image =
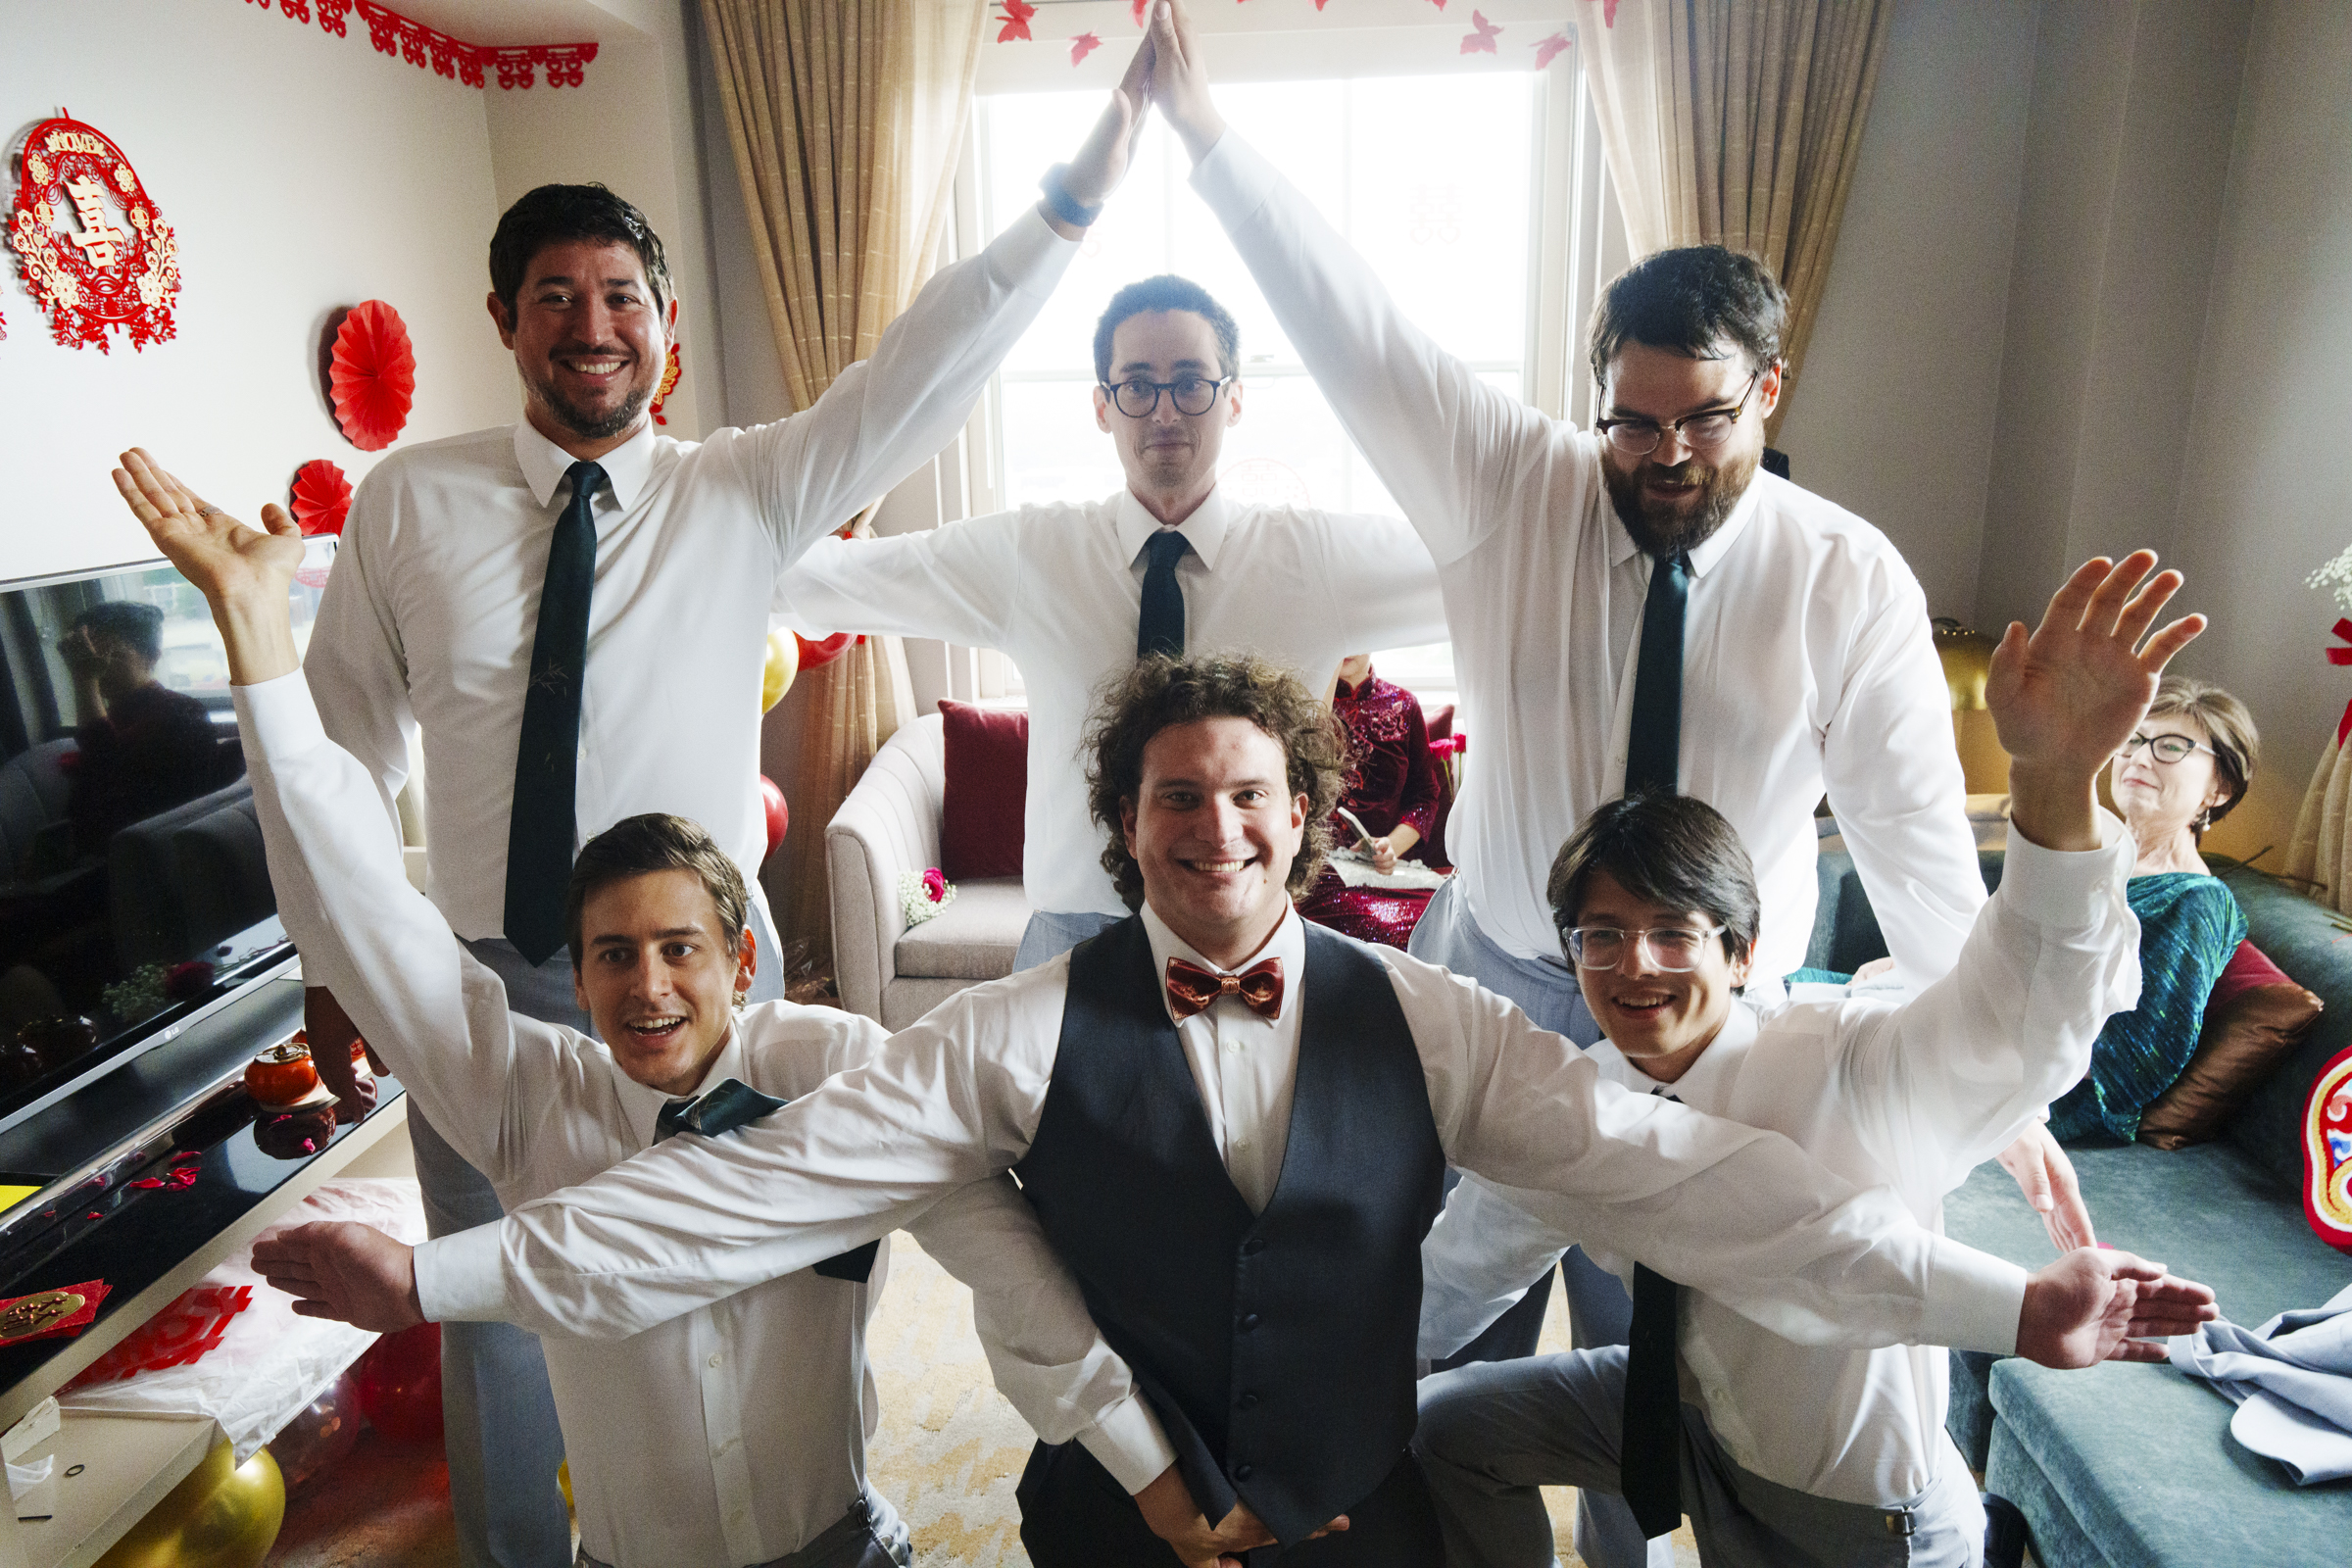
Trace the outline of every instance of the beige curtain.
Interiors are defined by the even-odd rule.
[[[986,6],[983,0],[702,0],[702,11],[747,208],[776,346],[795,410],[808,408],[845,368],[871,355],[882,332],[930,273],[948,219],[955,163],[970,102]],[[912,713],[903,651],[895,639],[875,639],[802,676],[790,698],[800,725],[791,776],[780,779],[794,821],[785,844],[777,919],[786,944],[807,941],[817,963],[829,974],[832,956],[822,830],[882,743]]]
[[[2352,747],[2331,739],[2318,765],[2298,813],[2285,865],[2286,876],[2309,883],[2308,892],[2320,902],[2341,912],[2352,913]]]
[[[1822,294],[1893,10],[1893,0],[1620,0],[1611,25],[1602,7],[1579,7],[1577,35],[1634,255],[1681,245],[1714,242],[1758,257],[1773,268],[1791,298],[1792,317],[1785,352],[1793,388]],[[1789,404],[1786,394],[1771,427],[1775,432]]]

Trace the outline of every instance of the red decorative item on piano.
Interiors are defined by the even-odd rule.
[[[353,487],[338,464],[322,459],[307,463],[295,473],[290,492],[290,511],[305,536],[339,536],[344,528],[353,495]]]
[[[0,1300],[0,1345],[11,1345],[45,1339],[74,1336],[90,1323],[111,1290],[103,1280],[95,1280]],[[93,1211],[89,1218],[102,1217]]]
[[[411,411],[416,382],[416,362],[408,332],[398,313],[386,302],[371,299],[349,311],[336,332],[330,367],[331,397],[341,430],[362,451],[381,451],[400,435]]]
[[[251,1304],[252,1287],[200,1286],[187,1292],[69,1383],[67,1389],[120,1381],[144,1372],[193,1364],[220,1345],[228,1325]]]

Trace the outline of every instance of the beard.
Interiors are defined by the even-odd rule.
[[[544,379],[532,378],[532,389],[564,427],[584,440],[604,440],[623,433],[636,421],[652,397],[654,388],[650,376],[631,385],[619,403],[607,411],[584,407],[562,394],[551,376]]]
[[[1691,549],[1713,535],[1731,515],[1747,489],[1760,463],[1760,452],[1749,452],[1717,467],[1690,457],[1678,465],[1662,466],[1645,458],[1636,463],[1630,471],[1622,471],[1604,458],[1601,469],[1613,509],[1637,546],[1654,558]],[[1677,503],[1656,502],[1643,495],[1643,485],[1651,476],[1697,487]]]

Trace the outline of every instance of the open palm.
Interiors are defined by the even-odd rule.
[[[2021,622],[2010,624],[1991,661],[1985,695],[2002,744],[2015,763],[2089,777],[2127,741],[2154,696],[2165,664],[2206,627],[2203,614],[2184,615],[2149,636],[2149,627],[2183,580],[2176,570],[2153,573],[2156,555],[2143,549],[2115,564],[2097,558],[2079,568],[2053,597],[2039,627],[2029,635]]]
[[[112,472],[117,487],[166,558],[215,605],[257,592],[274,594],[281,602],[304,554],[299,528],[283,509],[273,504],[263,509],[265,531],[255,529],[204,502],[139,448],[122,453],[122,466]]]

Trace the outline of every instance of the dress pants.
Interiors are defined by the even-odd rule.
[[[570,1521],[555,1477],[564,1449],[539,1343],[527,1330],[503,1323],[447,1323],[441,1328],[444,1423],[452,1500],[462,1568],[563,1568],[573,1560]],[[504,1209],[488,1181],[413,1109],[409,1122],[429,1237],[437,1238],[504,1218]],[[505,982],[511,1011],[593,1033],[592,1024],[575,1001],[568,949],[532,967],[503,937],[466,941],[467,951]],[[751,910],[761,961],[751,995],[756,1002],[782,996],[782,967],[771,925],[756,902]]]
[[[1415,1443],[1445,1532],[1447,1568],[1545,1568],[1554,1561],[1552,1529],[1538,1488],[1553,1484],[1613,1493],[1618,1485],[1626,1351],[1618,1347],[1461,1368],[1423,1381]],[[1681,1494],[1702,1560],[1713,1568],[1981,1568],[1986,1520],[1977,1491],[1955,1455],[1948,1455],[1937,1480],[1917,1496],[1885,1507],[1839,1502],[1781,1486],[1743,1470],[1717,1444],[1699,1407],[1685,1403],[1682,1415]]]
[[[1478,927],[1454,880],[1435,893],[1407,951],[1512,1000],[1533,1021],[1589,1049],[1602,1033],[1583,999],[1574,970],[1564,958],[1534,960],[1508,953]],[[1560,1259],[1561,1282],[1570,1307],[1571,1343],[1580,1349],[1625,1344],[1633,1306],[1621,1282],[1574,1248]],[[1671,1568],[1672,1552],[1663,1541],[1648,1545],[1621,1496],[1580,1492],[1576,1532],[1578,1551],[1592,1568]],[[1461,1350],[1438,1363],[1442,1369],[1527,1357],[1536,1353],[1549,1293],[1546,1281],[1537,1281],[1525,1298]]]
[[[1081,1445],[1036,1445],[1015,1494],[1022,1512],[1021,1539],[1034,1568],[1170,1568],[1177,1560],[1170,1546],[1149,1529],[1131,1496]],[[1350,1529],[1288,1546],[1264,1547],[1243,1554],[1249,1568],[1439,1568],[1445,1549],[1430,1493],[1411,1454],[1407,1452],[1370,1495],[1346,1510]]]
[[[1031,915],[1016,953],[1013,972],[1025,971],[1060,955],[1117,922],[1117,917],[1090,911],[1068,912],[1037,910]]]
[[[798,1550],[753,1567],[758,1568],[910,1568],[912,1561],[909,1533],[904,1521],[878,1494],[869,1493],[835,1523]],[[581,1548],[574,1568],[612,1568]]]

